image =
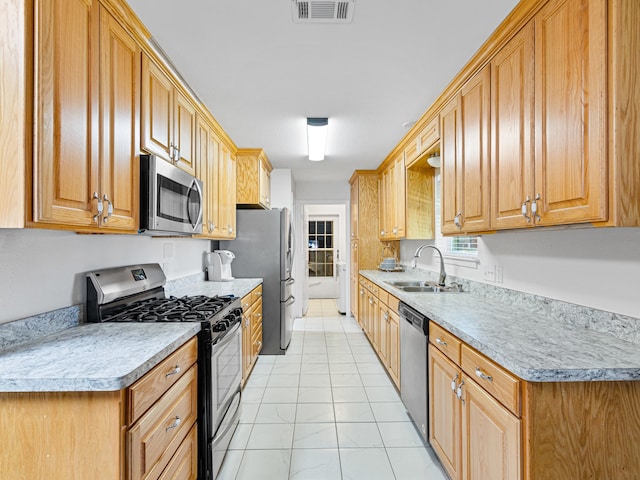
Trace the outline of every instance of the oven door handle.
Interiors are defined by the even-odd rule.
[[[235,325],[232,329],[228,331],[220,341],[212,343],[212,354],[216,354],[214,350],[221,349],[232,341],[233,341],[234,335],[237,331],[239,331],[241,326],[241,322]]]

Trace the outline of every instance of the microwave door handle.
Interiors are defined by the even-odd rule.
[[[187,207],[187,213],[189,221],[193,227],[195,229],[200,222],[203,214],[203,204],[202,200],[203,198],[202,191],[197,181],[194,180],[189,190],[194,190],[198,192],[199,208],[197,218],[195,222],[192,220],[190,212]]]

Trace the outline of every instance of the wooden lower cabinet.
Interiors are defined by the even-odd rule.
[[[242,372],[243,370],[242,385],[244,386],[256,362],[262,347],[262,285],[259,285],[242,298],[241,302],[243,310],[242,331]]]
[[[193,352],[197,352],[197,339],[193,338],[155,367],[127,389],[104,392],[0,392],[0,436],[7,440],[0,449],[0,477],[14,479],[45,479],[50,480],[93,479],[108,480],[163,479],[195,480],[197,476],[197,365]],[[167,378],[165,374],[178,370]]]
[[[392,380],[398,389],[400,386],[400,341],[399,330],[398,299],[364,277],[360,276],[358,293],[359,313],[358,321]]]
[[[484,390],[457,365],[431,344],[429,348],[429,394],[430,442],[452,480],[462,479],[509,480],[518,480],[522,479],[521,438],[521,420],[513,414]]]
[[[451,480],[556,480],[577,479],[628,480],[637,479],[640,466],[640,381],[562,382],[524,382],[486,357],[432,323],[430,327],[429,362],[429,413],[430,443]]]

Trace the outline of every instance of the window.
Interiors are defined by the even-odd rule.
[[[334,277],[334,271],[333,259],[334,253],[333,221],[326,221],[309,221],[309,234],[308,238],[309,256],[309,277]]]
[[[436,245],[442,252],[445,256],[466,258],[475,260],[477,257],[477,236],[463,236],[443,237],[441,233],[441,181],[439,170],[435,178],[435,217]]]

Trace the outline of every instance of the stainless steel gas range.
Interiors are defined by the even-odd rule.
[[[166,297],[164,289],[166,278],[158,263],[111,268],[92,272],[87,275],[87,294],[86,315],[89,322],[200,322],[198,365],[198,446],[199,480],[215,480],[240,417],[240,387],[242,371],[241,332],[242,311],[240,298],[231,296],[208,297],[204,296]]]

